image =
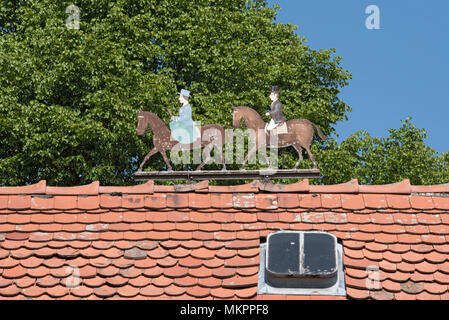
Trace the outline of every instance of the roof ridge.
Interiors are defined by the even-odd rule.
[[[246,184],[226,186],[210,186],[208,179],[197,183],[176,185],[155,185],[154,181],[150,180],[145,183],[131,186],[100,186],[100,181],[95,181],[89,184],[78,186],[48,186],[45,179],[34,184],[22,186],[0,187],[0,195],[36,195],[40,194],[53,195],[89,195],[112,194],[142,194],[165,193],[193,192],[206,193],[255,193],[262,192],[283,193],[287,192],[292,193],[321,193],[325,194],[329,193],[350,194],[393,194],[416,195],[440,195],[449,194],[449,183],[436,185],[411,185],[410,180],[406,179],[396,183],[381,185],[360,185],[357,178],[344,183],[329,185],[309,185],[309,179],[304,179],[291,184],[275,184],[254,180],[253,182]]]

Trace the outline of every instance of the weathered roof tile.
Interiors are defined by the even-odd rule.
[[[444,197],[426,192],[444,192],[446,186],[435,189],[423,186],[411,187],[416,194],[411,195],[409,181],[387,186],[360,186],[355,180],[345,184],[330,186],[308,186],[308,179],[288,186],[255,182],[242,186],[214,187],[207,182],[175,187],[156,186],[151,191],[151,183],[132,187],[98,187],[98,183],[79,187],[50,187],[23,195],[8,191],[0,192],[0,205],[4,210],[0,215],[0,289],[0,298],[72,299],[109,298],[116,299],[161,298],[250,299],[256,297],[261,238],[277,230],[315,230],[331,232],[343,241],[347,292],[346,298],[392,299],[413,297],[419,299],[443,296],[447,291],[449,268],[447,257],[449,253],[449,204]],[[374,291],[367,289],[367,280],[371,281],[367,268],[377,268],[380,287]],[[302,296],[306,299],[332,298],[328,296]],[[275,295],[289,300],[291,295]],[[81,284],[76,286],[75,271]],[[271,295],[257,296],[263,300]]]

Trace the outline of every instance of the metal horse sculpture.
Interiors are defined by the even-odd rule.
[[[151,112],[139,110],[138,115],[138,120],[137,135],[143,135],[147,130],[147,126],[148,124],[153,132],[153,141],[154,147],[145,157],[139,167],[139,171],[143,171],[143,166],[150,157],[158,152],[161,153],[167,166],[169,171],[173,170],[165,151],[172,150],[176,145],[180,146],[183,150],[191,150],[194,148],[205,148],[203,152],[207,155],[203,162],[198,167],[196,170],[200,170],[210,159],[210,152],[215,146],[220,152],[224,171],[226,168],[222,148],[223,143],[225,136],[225,131],[223,127],[219,125],[213,124],[201,126],[201,133],[200,137],[201,141],[198,143],[184,144],[180,145],[177,141],[171,138],[171,132],[157,115]]]
[[[294,147],[298,153],[299,157],[299,161],[295,164],[294,169],[296,169],[299,164],[303,159],[302,152],[302,147],[306,150],[316,169],[317,165],[314,157],[310,150],[310,145],[314,135],[314,128],[316,129],[318,134],[321,139],[326,140],[328,139],[317,125],[306,119],[295,119],[293,120],[287,121],[287,134],[278,134],[278,143],[277,148],[282,148],[290,146]],[[237,107],[233,107],[233,128],[239,128],[241,120],[243,119],[248,129],[254,129],[256,133],[264,132],[265,123],[259,114],[252,108],[244,106]],[[258,144],[259,134],[255,134],[256,140],[253,148],[248,153],[245,158],[242,169],[244,168],[249,156],[256,151],[257,147],[261,148],[265,147]],[[270,134],[266,133],[266,140],[267,145],[270,145]]]

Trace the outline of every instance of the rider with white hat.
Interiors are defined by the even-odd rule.
[[[182,144],[189,144],[196,140],[198,136],[198,132],[195,128],[195,124],[192,118],[192,109],[188,101],[190,97],[190,91],[183,89],[179,93],[179,101],[182,106],[179,110],[179,116],[175,116],[169,111],[171,116],[171,120],[169,124],[171,131],[172,138],[176,140]]]

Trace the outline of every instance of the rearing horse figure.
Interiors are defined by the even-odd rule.
[[[287,134],[278,134],[278,144],[275,148],[282,148],[290,146],[294,147],[298,153],[299,157],[299,161],[295,164],[294,169],[296,169],[299,164],[303,159],[302,152],[302,147],[306,150],[316,169],[317,165],[314,157],[310,150],[310,145],[314,135],[314,128],[316,129],[318,134],[321,139],[326,140],[328,139],[317,125],[306,119],[296,119],[287,121]],[[238,107],[233,107],[233,128],[239,128],[241,120],[243,119],[247,127],[247,128],[255,130],[256,141],[252,149],[248,151],[248,153],[245,158],[242,169],[244,169],[249,156],[256,151],[257,147],[262,148],[263,146],[258,144],[259,132],[264,132],[265,127],[265,123],[259,114],[252,108],[244,106],[240,106]],[[270,135],[268,131],[266,134],[266,139],[267,145],[270,145]]]
[[[176,146],[183,150],[191,150],[195,148],[199,149],[205,147],[203,154],[206,154],[206,159],[200,164],[196,170],[200,170],[211,158],[210,153],[213,148],[216,147],[220,153],[224,171],[226,168],[222,148],[224,142],[225,132],[224,128],[219,125],[213,124],[201,126],[201,134],[199,138],[201,141],[188,144],[181,144],[177,141],[171,138],[171,132],[157,115],[151,112],[139,110],[138,115],[138,121],[137,134],[142,136],[145,132],[148,124],[153,132],[153,141],[154,147],[145,157],[139,167],[139,171],[142,171],[145,163],[150,157],[158,152],[161,153],[167,166],[169,171],[173,170],[165,151],[172,150]]]

